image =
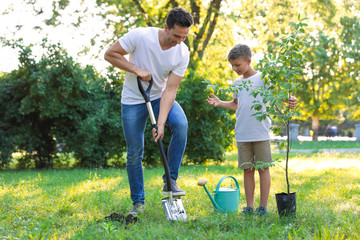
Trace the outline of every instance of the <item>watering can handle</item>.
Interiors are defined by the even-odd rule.
[[[233,179],[234,180],[238,190],[239,188],[239,183],[238,182],[234,177],[230,176],[224,176],[218,183],[216,189],[216,191],[219,191],[220,186],[223,180],[229,177]]]

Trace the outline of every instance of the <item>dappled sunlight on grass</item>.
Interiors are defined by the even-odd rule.
[[[33,197],[42,193],[42,189],[38,187],[38,181],[37,179],[34,179],[30,180],[22,180],[15,186],[1,186],[0,189],[0,197],[2,197],[6,194],[10,194],[13,197],[20,199],[24,199]]]
[[[294,156],[289,159],[289,170],[290,192],[297,192],[297,199],[299,203],[299,213],[309,208],[313,211],[320,212],[339,213],[346,212],[359,213],[360,179],[360,161],[359,154],[318,153],[310,155],[298,155]],[[285,161],[281,161],[275,167],[271,169],[272,173],[272,194],[286,190],[285,169]]]
[[[359,159],[360,157],[360,153],[358,152],[347,152],[343,153],[337,152],[324,152],[306,153],[302,153],[290,152],[290,160],[293,159],[298,158],[303,160],[307,160],[312,159],[312,160],[319,159],[336,159],[334,158],[341,159]],[[274,159],[285,160],[286,154],[285,152],[281,153],[274,153],[272,154]]]
[[[320,202],[322,207],[326,207],[330,209],[335,212],[340,212],[349,211],[355,213],[359,212],[360,208],[359,204],[359,197],[360,191],[357,187],[357,193],[351,191],[354,187],[353,183],[346,182],[339,180],[340,181],[329,179],[322,180],[322,184],[319,184],[317,191],[315,191],[311,194],[307,195],[319,204]]]
[[[299,155],[291,157],[289,160],[289,175],[296,175],[301,174],[301,176],[308,178],[312,177],[321,176],[323,181],[323,174],[333,169],[344,170],[342,174],[346,174],[347,177],[356,177],[360,176],[360,154],[336,154],[322,153],[320,154],[313,154],[313,156],[303,156]],[[277,174],[281,174],[285,175],[285,162],[283,158],[280,158],[281,161],[277,162],[275,167],[271,169]],[[342,178],[341,174],[337,177]],[[331,173],[336,174],[336,171]]]
[[[95,192],[102,191],[107,191],[115,189],[123,179],[122,177],[111,177],[100,179],[95,175],[94,179],[89,179],[80,183],[73,187],[67,190],[67,194],[70,198],[71,197],[75,195],[88,194]]]
[[[360,168],[360,160],[352,159],[342,159],[341,161],[335,158],[326,158],[328,159],[324,159],[306,160],[306,161],[299,159],[292,159],[291,161],[291,165],[296,165],[295,172],[299,172],[307,170],[315,169],[321,171],[326,170],[324,169],[339,168],[349,169],[352,168]]]
[[[62,215],[66,215],[70,216],[78,221],[81,220],[87,220],[91,219],[102,218],[104,214],[103,210],[110,206],[114,206],[114,208],[121,208],[120,200],[129,197],[129,191],[127,179],[123,176],[101,176],[101,174],[92,174],[90,171],[88,179],[79,182],[75,185],[69,187],[64,190],[59,203],[58,213]]]
[[[152,180],[150,181],[146,181],[145,179],[145,188],[147,188],[160,187],[160,186],[162,187],[164,183],[163,182],[162,176],[160,174],[158,177],[150,179]]]
[[[350,211],[354,213],[355,214],[360,214],[360,205],[358,205],[345,201],[343,201],[339,203],[334,207],[334,211],[339,212],[346,212]],[[357,196],[357,201],[358,203],[359,199]]]
[[[112,196],[117,199],[129,198],[130,194],[130,190],[128,186],[125,187],[119,188],[118,188],[113,191],[115,192],[112,192]]]
[[[129,193],[128,186],[121,171],[104,170],[96,171],[83,169],[85,170],[57,170],[37,171],[3,172],[0,178],[0,196],[2,200],[0,203],[0,217],[5,211],[7,218],[0,218],[0,225],[7,222],[11,223],[14,229],[18,226],[26,226],[23,231],[27,232],[26,229],[37,229],[48,236],[56,227],[62,234],[57,234],[58,238],[66,238],[70,236],[69,232],[73,232],[77,227],[87,222],[91,222],[104,217],[104,209],[111,208],[120,208],[119,202],[124,198],[128,199]],[[2,231],[0,226],[0,239],[2,236]],[[21,235],[13,234],[12,236],[23,236]],[[24,236],[31,238],[29,234]],[[120,194],[119,198],[114,195]],[[46,224],[41,223],[45,221]]]

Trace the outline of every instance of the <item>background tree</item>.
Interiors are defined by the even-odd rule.
[[[305,53],[308,59],[307,71],[298,89],[298,93],[300,97],[300,107],[303,118],[311,117],[312,121],[312,130],[314,131],[313,140],[317,140],[320,119],[334,119],[338,115],[343,118],[343,114],[346,110],[354,109],[353,113],[348,116],[354,119],[359,115],[358,111],[360,103],[358,96],[354,96],[359,90],[358,78],[359,70],[359,66],[358,62],[360,54],[358,49],[359,37],[358,31],[359,29],[359,18],[349,18],[345,17],[340,19],[339,28],[341,31],[339,35],[330,36],[322,31],[318,32],[314,31],[308,37],[308,48]]]
[[[340,106],[343,107],[342,95],[338,94],[339,88],[338,70],[336,65],[339,60],[339,49],[337,48],[337,44],[334,38],[325,35],[321,32],[309,36],[307,37],[309,46],[305,53],[308,63],[307,70],[307,74],[304,75],[297,92],[301,100],[301,115],[306,119],[310,117],[312,120],[313,140],[318,140],[318,135],[319,123],[320,119],[326,119],[333,118],[336,111]]]
[[[342,28],[339,38],[341,41],[340,48],[341,48],[339,64],[339,75],[341,83],[339,89],[345,99],[344,101],[347,107],[347,111],[349,112],[349,117],[353,119],[360,119],[360,86],[359,82],[360,78],[360,16],[355,17],[343,17],[340,21]],[[360,5],[359,1],[358,4]]]

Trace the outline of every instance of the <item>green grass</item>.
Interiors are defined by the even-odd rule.
[[[360,142],[350,141],[307,141],[299,142],[301,141],[297,142],[293,142],[291,143],[292,149],[326,149],[345,148],[360,148]]]
[[[203,188],[196,185],[197,179],[208,178],[207,187],[211,193],[223,175],[231,175],[238,179],[241,187],[240,209],[245,206],[245,198],[242,185],[242,172],[237,168],[236,153],[227,154],[227,161],[220,165],[194,166],[182,166],[179,184],[188,194],[182,198],[189,218],[188,222],[167,222],[161,202],[162,168],[145,168],[146,210],[140,218],[140,222],[126,227],[118,222],[96,222],[113,212],[126,213],[131,207],[126,171],[122,169],[102,169],[44,170],[0,171],[0,239],[291,239],[360,239],[360,153],[342,153],[292,154],[289,164],[291,189],[297,196],[297,215],[296,219],[278,218],[274,194],[286,190],[284,162],[280,162],[277,166],[272,168],[272,185],[269,205],[270,217],[245,217],[240,214],[215,214],[212,205]],[[258,176],[255,201],[259,202]],[[274,158],[283,160],[285,154],[274,154]]]

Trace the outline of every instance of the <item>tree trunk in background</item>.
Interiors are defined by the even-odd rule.
[[[313,141],[317,141],[318,140],[319,128],[319,117],[312,117],[312,126],[313,134],[312,139]]]

